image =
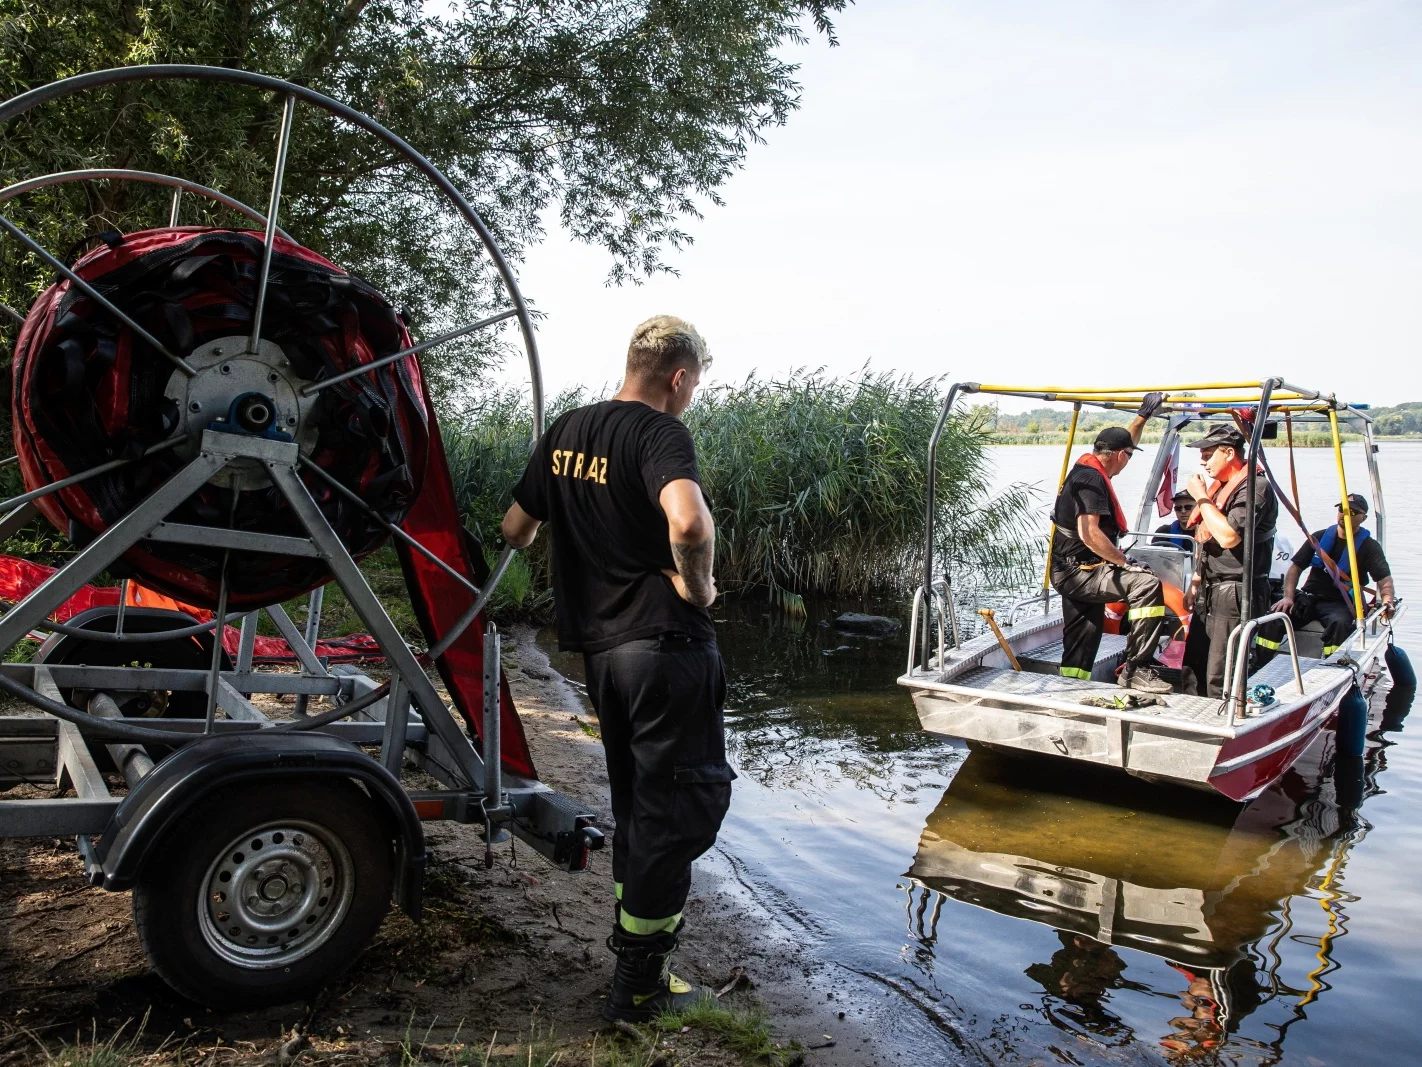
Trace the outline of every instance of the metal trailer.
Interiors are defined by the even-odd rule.
[[[187,460],[178,472],[0,618],[0,649],[9,651],[34,630],[51,634],[30,662],[0,664],[0,692],[30,704],[33,713],[0,717],[0,788],[37,781],[68,793],[55,799],[0,798],[0,837],[75,836],[90,884],[133,893],[135,923],[152,966],[181,994],[211,1004],[279,1002],[311,993],[358,956],[393,901],[418,920],[427,854],[422,823],[428,819],[480,824],[489,846],[513,833],[561,870],[579,871],[604,840],[587,808],[550,788],[501,771],[499,687],[500,635],[491,624],[484,636],[484,755],[440,696],[305,486],[301,470],[323,477],[358,506],[371,509],[304,456],[298,433],[285,441],[194,423],[172,443]],[[264,374],[260,388],[306,398],[332,382],[298,380],[277,346],[261,339],[261,317],[295,105],[304,102],[369,133],[427,177],[477,235],[507,289],[510,309],[354,370],[357,374],[502,320],[517,319],[530,368],[535,440],[542,428],[542,390],[532,323],[512,273],[483,221],[449,180],[401,138],[363,114],[304,86],[234,69],[174,65],[119,68],[58,81],[0,104],[0,124],[46,101],[121,82],[177,79],[234,83],[276,93],[283,115],[266,214],[187,179],[141,171],[96,169],[45,175],[0,190],[0,229],[82,289],[85,283],[3,214],[3,203],[33,189],[96,178],[154,183],[174,189],[170,224],[176,224],[182,193],[206,196],[249,217],[265,230],[265,254],[250,337],[231,338],[245,368]],[[95,608],[61,625],[48,616],[131,547],[144,540],[320,558],[386,657],[391,679],[383,685],[352,666],[329,669],[315,654],[324,590],[313,590],[304,632],[277,603],[229,617],[225,570],[214,621],[201,625],[185,613],[129,607]],[[174,508],[215,477],[274,487],[298,517],[305,536],[280,536],[167,521]],[[175,386],[235,397],[252,386],[214,344],[173,357]],[[461,622],[429,652],[433,662],[478,615],[510,562],[508,549],[479,589],[398,528],[381,519],[390,534],[436,563],[464,587],[471,603]],[[296,673],[255,671],[252,663],[259,611],[264,611],[300,661]],[[36,498],[128,462],[119,459],[0,503],[0,539],[31,520]],[[274,719],[252,703],[254,694],[295,695],[291,715]],[[222,650],[217,622],[242,624],[235,662]],[[407,789],[400,777],[408,767],[426,772],[440,788]],[[155,703],[186,702],[188,718],[152,718]],[[85,291],[134,330],[140,328],[99,294]],[[325,697],[335,708],[311,714],[311,698]]]

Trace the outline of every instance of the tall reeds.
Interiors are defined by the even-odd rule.
[[[697,444],[703,482],[717,524],[717,581],[726,593],[762,588],[789,605],[804,595],[904,594],[918,584],[923,547],[927,444],[945,397],[945,382],[883,373],[838,379],[819,371],[799,371],[780,381],[751,377],[739,385],[704,389],[685,418]],[[960,580],[1012,586],[1029,574],[1037,553],[1031,489],[1017,485],[993,495],[986,450],[991,430],[979,420],[966,416],[949,420],[939,450],[937,552]],[[483,395],[460,416],[445,419],[445,439],[457,493],[472,527],[489,542],[526,462],[530,421],[526,402],[514,391]],[[547,588],[546,554],[534,552],[526,575],[513,576],[534,595]],[[553,413],[587,400],[580,391],[558,397]]]

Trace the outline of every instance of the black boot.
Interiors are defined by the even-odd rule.
[[[603,1010],[604,1019],[645,1022],[664,1012],[684,1009],[711,995],[708,989],[691,985],[671,974],[668,960],[677,947],[681,927],[680,923],[675,930],[646,935],[633,934],[617,926],[608,941],[608,947],[618,956],[612,986]]]

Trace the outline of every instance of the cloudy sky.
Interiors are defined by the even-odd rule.
[[[864,0],[838,18],[841,48],[816,40],[793,55],[802,64],[803,108],[759,146],[724,191],[727,203],[691,226],[697,243],[671,260],[681,274],[622,289],[605,288],[606,256],[553,233],[521,269],[525,290],[547,314],[540,336],[549,386],[616,384],[631,326],[663,311],[693,320],[713,347],[717,381],[822,365],[839,374],[872,368],[1014,383],[1100,384],[1147,378],[1175,383],[1276,374],[1375,405],[1422,399],[1422,300],[1417,291],[1422,272],[1422,4],[1399,2],[1239,2]]]

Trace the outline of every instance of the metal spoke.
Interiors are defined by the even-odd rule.
[[[438,345],[516,316],[518,309],[508,309],[497,314],[463,326],[403,350],[355,367],[332,377],[307,384],[301,391],[303,396],[311,396],[324,389],[362,374],[373,371]]]
[[[274,246],[281,195],[288,154],[290,135],[296,102],[295,95],[287,95],[283,101],[283,109],[278,138],[276,163],[270,193],[262,258],[256,292],[252,324],[248,347],[248,353],[257,353],[260,337],[265,298]]]
[[[15,183],[0,190],[0,203],[27,192],[77,181],[100,180],[134,181],[157,185],[205,197],[233,210],[265,229],[267,218],[251,207],[215,189],[174,176],[139,170],[106,168],[92,168],[52,173]],[[277,232],[283,239],[291,240],[290,235],[278,226]]]
[[[132,463],[133,459],[124,458],[107,462],[80,473],[59,480],[48,485],[0,502],[0,513],[7,512],[13,508],[101,474],[107,473]],[[152,446],[145,450],[140,458],[145,458],[159,452],[170,449],[188,440],[185,434]]]
[[[143,340],[190,377],[198,373],[187,361],[172,352],[129,316],[96,290],[93,286],[56,258],[6,217],[0,214],[0,227],[17,240],[130,329]]]
[[[318,465],[303,455],[301,461],[302,465],[315,473],[349,500],[378,522],[382,524],[387,531],[424,556],[477,596],[481,590],[412,536],[398,526],[389,522],[382,517],[360,497]]]
[[[26,320],[24,316],[17,311],[0,301],[0,315],[10,319],[17,325],[23,326]]]
[[[175,188],[172,192],[169,220],[169,228],[176,228],[178,225],[182,195],[182,188]]]
[[[471,606],[439,643],[429,650],[430,660],[436,660],[445,653],[475,619],[483,609],[492,593],[496,589],[512,560],[514,552],[513,547],[505,547],[483,588]]]
[[[17,454],[0,461],[0,468],[7,467],[18,462],[19,458],[18,454]]]

